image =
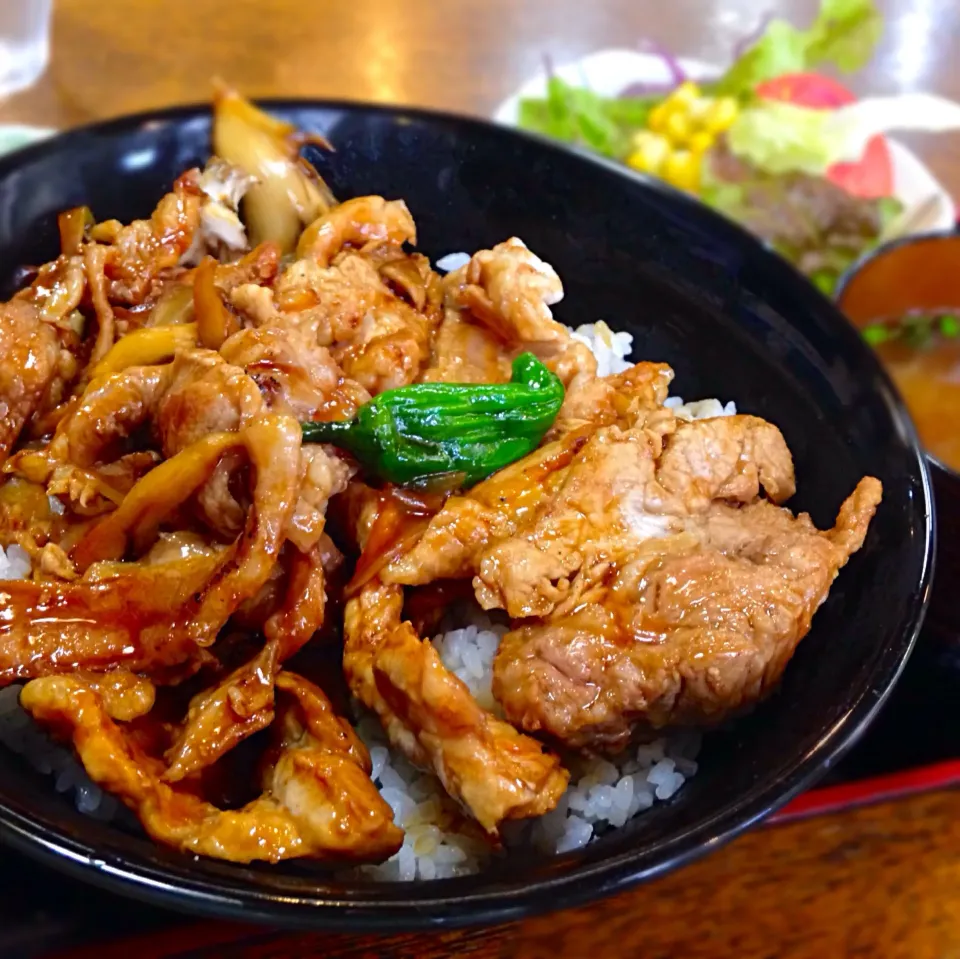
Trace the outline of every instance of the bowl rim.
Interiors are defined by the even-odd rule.
[[[920,575],[906,605],[901,639],[881,649],[869,684],[820,738],[760,791],[733,802],[657,845],[644,856],[630,849],[531,883],[501,880],[492,888],[456,893],[460,879],[363,885],[373,893],[360,899],[301,892],[287,895],[243,881],[193,875],[186,857],[182,869],[127,855],[108,860],[88,843],[63,833],[44,834],[30,817],[11,810],[0,797],[0,838],[15,848],[66,873],[109,890],[182,911],[277,925],[346,931],[387,932],[423,930],[510,921],[537,913],[571,907],[629,888],[689,862],[737,836],[809,786],[846,753],[879,711],[900,675],[922,627],[929,599],[935,556],[935,511],[929,467],[904,404],[874,353],[864,344],[876,377],[887,393],[886,404],[903,444],[916,461],[923,512]],[[346,111],[366,116],[406,117],[525,140],[548,152],[570,154],[658,194],[703,219],[709,219],[756,254],[788,271],[842,320],[840,311],[786,262],[747,231],[660,180],[633,171],[588,150],[475,117],[430,109],[338,99],[266,98],[255,101],[266,109]],[[0,157],[0,177],[45,154],[57,154],[84,137],[128,133],[147,123],[183,121],[211,115],[208,101],[137,112],[74,128]]]
[[[877,258],[901,247],[923,242],[938,241],[960,238],[960,222],[952,228],[943,230],[935,230],[905,235],[888,240],[864,252],[841,273],[833,292],[833,300],[838,304],[841,297],[846,288],[858,272],[869,263]]]

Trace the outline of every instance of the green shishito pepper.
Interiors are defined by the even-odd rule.
[[[470,385],[439,383],[420,383],[386,391],[362,407],[352,420],[301,423],[304,441],[329,443],[351,452],[370,473],[397,484],[409,485],[437,474],[462,474],[464,485],[469,486],[534,450],[555,419],[564,398],[564,389],[560,380],[531,353],[520,354],[513,362],[511,383]]]

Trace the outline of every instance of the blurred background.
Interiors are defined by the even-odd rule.
[[[217,0],[53,0],[50,66],[31,89],[0,101],[0,121],[62,128],[151,107],[208,99],[212,77],[219,76],[252,96],[334,97],[417,105],[487,116],[526,79],[542,70],[545,54],[560,64],[603,48],[635,46],[648,37],[676,54],[725,65],[737,43],[772,15],[805,26],[816,16],[817,0],[607,0],[590,4],[577,0],[410,0],[404,3],[382,0],[307,4],[299,0],[250,0],[228,3]],[[878,0],[886,22],[877,54],[866,68],[845,81],[857,94],[886,95],[927,89],[960,100],[960,65],[952,39],[960,35],[960,5],[954,0]],[[960,194],[960,133],[936,137],[899,137],[916,151],[953,196]],[[6,9],[24,3],[38,10],[45,0],[2,0]]]

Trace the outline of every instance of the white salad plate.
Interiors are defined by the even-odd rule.
[[[887,137],[893,165],[894,195],[903,206],[903,211],[890,231],[897,236],[952,229],[957,223],[956,207],[950,195],[915,154],[893,138]],[[554,68],[554,74],[571,85],[588,87],[603,96],[616,96],[632,83],[669,84],[672,79],[667,63],[661,56],[626,49],[606,49]],[[518,125],[520,99],[545,97],[547,89],[547,72],[542,72],[530,79],[497,107],[492,119],[501,124],[514,127]],[[719,76],[720,68],[702,61],[680,58],[679,65],[690,78],[696,81],[708,81]]]
[[[0,125],[0,155],[4,154],[47,138],[55,134],[56,130],[49,128],[15,124]]]

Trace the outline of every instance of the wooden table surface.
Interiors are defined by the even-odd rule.
[[[55,0],[52,64],[35,89],[0,104],[0,121],[67,127],[140,109],[207,98],[212,76],[220,75],[253,96],[276,95],[351,98],[421,105],[484,115],[539,67],[544,51],[560,62],[598,49],[653,37],[678,53],[723,62],[735,42],[771,10],[801,24],[812,18],[816,0],[443,0],[346,0],[308,3],[302,0]],[[491,930],[383,939],[282,934],[213,923],[188,924],[138,941],[84,951],[83,957],[213,956],[228,953],[235,959],[299,956],[384,957],[498,956],[524,959],[584,956],[705,957],[960,957],[960,793],[942,792],[787,825],[758,829],[691,867],[619,898],[580,909]],[[960,99],[960,4],[955,0],[879,0],[887,15],[886,33],[877,60],[850,84],[857,92],[889,93],[925,89]],[[953,194],[960,197],[960,135],[908,140]]]

